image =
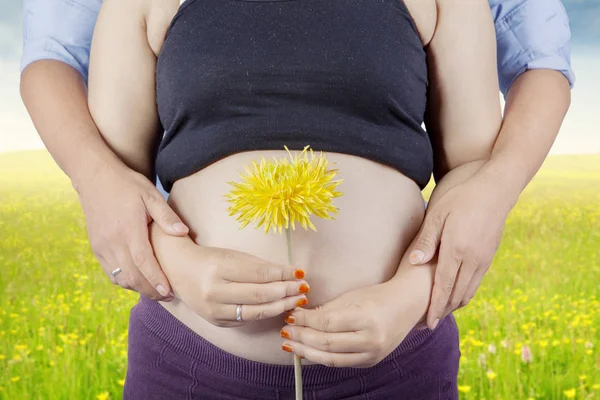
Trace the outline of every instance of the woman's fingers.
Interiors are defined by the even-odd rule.
[[[211,300],[218,303],[231,304],[249,304],[247,305],[270,303],[288,297],[308,293],[311,289],[306,281],[301,280],[297,281],[285,281],[260,284],[229,282],[218,285],[215,289],[215,293],[210,296]]]
[[[308,301],[305,295],[303,294],[264,304],[256,305],[242,304],[241,315],[242,319],[241,323],[236,321],[237,305],[221,305],[218,309],[218,314],[213,317],[221,321],[230,321],[237,322],[240,324],[272,318],[276,317],[284,313],[297,307],[305,305]]]
[[[369,353],[331,353],[316,349],[301,343],[285,340],[282,346],[282,350],[294,353],[313,362],[330,367],[369,367],[375,365],[378,361],[373,359]]]
[[[224,279],[232,282],[249,283],[265,283],[303,279],[305,275],[304,271],[288,265],[280,265],[271,263],[231,250],[222,250],[226,252],[223,258],[226,262],[218,266],[218,274]]]
[[[323,332],[350,332],[359,331],[367,328],[368,321],[356,320],[356,310],[351,307],[347,308],[327,310],[317,309],[301,309],[295,310],[286,318],[286,322],[291,325],[308,327]]]
[[[366,334],[362,331],[358,332],[348,332],[334,333],[318,331],[310,328],[298,326],[286,325],[281,332],[281,336],[286,339],[303,344],[309,347],[329,353],[355,353],[366,352],[373,348],[373,344],[364,338]]]

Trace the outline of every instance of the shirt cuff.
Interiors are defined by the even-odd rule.
[[[87,68],[87,64],[84,65],[79,58],[87,54],[87,49],[81,49],[80,54],[74,54],[68,49],[57,41],[45,37],[43,40],[35,41],[29,41],[24,49],[20,64],[20,72],[22,73],[28,65],[36,61],[47,59],[60,61],[72,67],[79,72],[86,83],[88,73]]]

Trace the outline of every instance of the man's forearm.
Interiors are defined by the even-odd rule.
[[[77,71],[65,63],[53,60],[40,60],[29,65],[22,74],[20,90],[23,101],[42,140],[59,166],[71,179],[73,186],[77,191],[82,182],[91,178],[98,171],[111,167],[119,168],[125,166],[104,142],[89,112],[87,102],[87,90],[83,79]]]
[[[562,73],[550,70],[529,70],[521,75],[514,83],[508,93],[503,124],[497,140],[490,161],[483,167],[494,176],[512,202],[516,202],[520,194],[540,168],[556,138],[565,115],[570,105],[570,88],[567,80]]]

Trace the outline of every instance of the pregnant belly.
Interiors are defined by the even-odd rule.
[[[387,281],[393,276],[407,247],[416,234],[423,218],[424,206],[419,188],[415,183],[394,169],[362,158],[336,153],[326,153],[331,168],[339,169],[338,177],[344,181],[338,188],[344,195],[334,200],[340,210],[335,220],[312,219],[318,232],[306,231],[297,226],[293,234],[294,265],[305,270],[307,280],[311,287],[306,308],[313,308],[354,289]],[[265,234],[263,230],[249,226],[239,230],[239,223],[226,212],[229,205],[224,196],[231,188],[227,182],[239,180],[239,173],[250,161],[265,157],[283,157],[286,153],[282,151],[243,152],[226,158],[198,172],[175,183],[168,202],[190,228],[190,235],[197,244],[232,249],[249,253],[275,263],[287,264],[285,235],[274,233]],[[182,301],[160,304],[190,328],[216,346],[235,355],[255,361],[278,364],[293,364],[292,356],[281,350],[280,330],[284,325],[283,316],[234,328],[216,327],[195,314]]]

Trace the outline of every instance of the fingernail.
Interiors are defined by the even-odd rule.
[[[304,283],[298,287],[298,292],[304,294],[308,293],[310,290],[310,288],[308,284]]]
[[[302,299],[301,299],[296,302],[296,306],[299,307],[306,305],[308,302],[309,301],[305,298],[304,298]]]
[[[188,230],[186,226],[181,222],[177,222],[173,224],[172,227],[176,232],[183,233],[187,233]]]
[[[291,346],[285,344],[283,345],[282,346],[282,350],[283,350],[287,352],[291,352],[289,353],[293,352],[293,350]]]
[[[414,265],[419,263],[422,262],[425,256],[424,252],[420,250],[416,250],[410,253],[410,263]]]
[[[288,339],[291,339],[291,336],[289,332],[283,329],[280,332],[281,337]]]
[[[293,273],[295,278],[298,279],[303,279],[305,277],[305,273],[304,270],[300,269],[295,269]]]
[[[433,323],[431,329],[432,330],[434,330],[437,326],[439,322],[439,319],[436,319]]]
[[[286,323],[291,325],[295,324],[296,320],[294,316],[290,315],[289,315],[285,317],[285,321]]]
[[[166,297],[167,295],[168,297],[169,293],[164,286],[160,285],[158,285],[157,284],[156,289],[161,295]]]

